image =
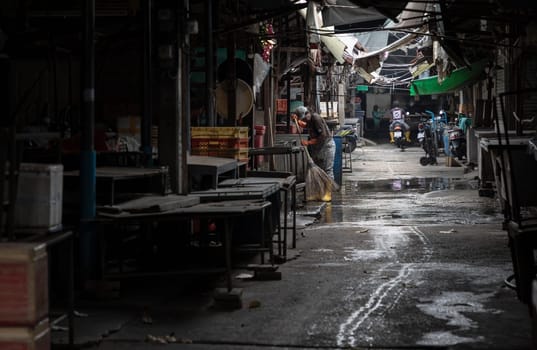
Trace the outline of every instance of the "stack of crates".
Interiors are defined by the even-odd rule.
[[[49,309],[48,292],[48,262],[45,244],[7,243],[0,243],[0,349],[35,350],[50,350],[50,328],[48,318]]]
[[[249,146],[248,137],[248,127],[191,127],[191,155],[220,157],[227,158],[232,158],[242,162],[248,162],[248,150]]]

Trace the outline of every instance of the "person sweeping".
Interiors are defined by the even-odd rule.
[[[333,190],[337,190],[338,187],[334,180],[333,166],[335,157],[335,143],[327,124],[323,118],[317,113],[311,113],[305,106],[299,106],[291,117],[296,123],[300,133],[301,128],[308,127],[309,136],[308,140],[301,139],[302,145],[307,147],[309,162],[309,166],[308,173],[306,177],[306,187],[307,199],[314,200],[331,201],[331,194]]]

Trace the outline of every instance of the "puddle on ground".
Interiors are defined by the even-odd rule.
[[[333,200],[327,208],[321,221],[325,223],[349,223],[379,225],[377,224],[404,225],[433,224],[475,224],[496,222],[502,219],[497,203],[489,198],[479,197],[478,190],[478,181],[459,178],[417,177],[415,178],[399,178],[388,180],[354,181],[346,181],[340,191],[333,195]]]
[[[360,193],[375,192],[385,192],[402,191],[420,193],[425,193],[433,191],[450,190],[478,190],[478,184],[477,180],[470,180],[458,178],[410,178],[406,179],[400,178],[395,179],[387,180],[359,181],[347,181],[345,182],[343,191],[347,192],[359,191]]]
[[[482,337],[474,338],[470,338],[458,336],[453,333],[457,332],[461,332],[469,329],[478,327],[478,323],[471,319],[472,313],[490,313],[494,314],[499,312],[498,310],[485,308],[484,304],[494,297],[494,293],[486,293],[478,295],[470,292],[443,292],[441,295],[424,300],[428,303],[417,304],[417,307],[424,313],[441,320],[446,321],[446,325],[456,328],[450,332],[436,332],[425,334],[418,344],[423,345],[454,345],[460,343],[464,343],[481,341]]]
[[[475,343],[483,340],[483,337],[474,338],[458,336],[452,333],[453,332],[444,331],[442,332],[433,332],[425,334],[421,340],[416,344],[423,346],[447,346],[459,344],[464,343]]]

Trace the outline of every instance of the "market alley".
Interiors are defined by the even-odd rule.
[[[495,198],[478,196],[476,171],[463,167],[446,167],[442,156],[438,165],[422,166],[418,162],[423,151],[415,146],[401,152],[390,144],[368,145],[353,151],[353,172],[344,173],[341,191],[321,211],[321,217],[313,223],[306,217],[300,217],[301,226],[296,249],[290,249],[291,259],[280,265],[281,281],[257,281],[246,278],[248,271],[236,270],[234,274],[237,286],[243,289],[243,308],[231,312],[213,308],[211,295],[215,284],[197,279],[187,284],[174,277],[156,281],[144,280],[125,285],[121,299],[95,302],[81,301],[76,309],[88,316],[77,318],[76,343],[98,349],[146,349],[165,342],[170,349],[335,349],[363,348],[386,349],[531,349],[531,325],[527,307],[518,301],[515,292],[503,283],[512,273],[506,233],[502,229],[502,216]],[[61,341],[62,333],[53,333]]]

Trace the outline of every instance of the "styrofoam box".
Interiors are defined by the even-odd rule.
[[[18,184],[18,190],[15,211],[15,226],[21,228],[30,228],[50,230],[56,230],[62,227],[63,178],[63,165],[57,164],[21,163],[20,168]]]
[[[35,326],[23,327],[0,327],[0,349],[27,350],[50,350],[51,346],[51,338],[49,322],[47,317],[39,322]]]
[[[0,327],[32,326],[48,315],[49,306],[48,297],[48,263],[46,247],[44,244],[20,243],[9,242],[0,244]]]

